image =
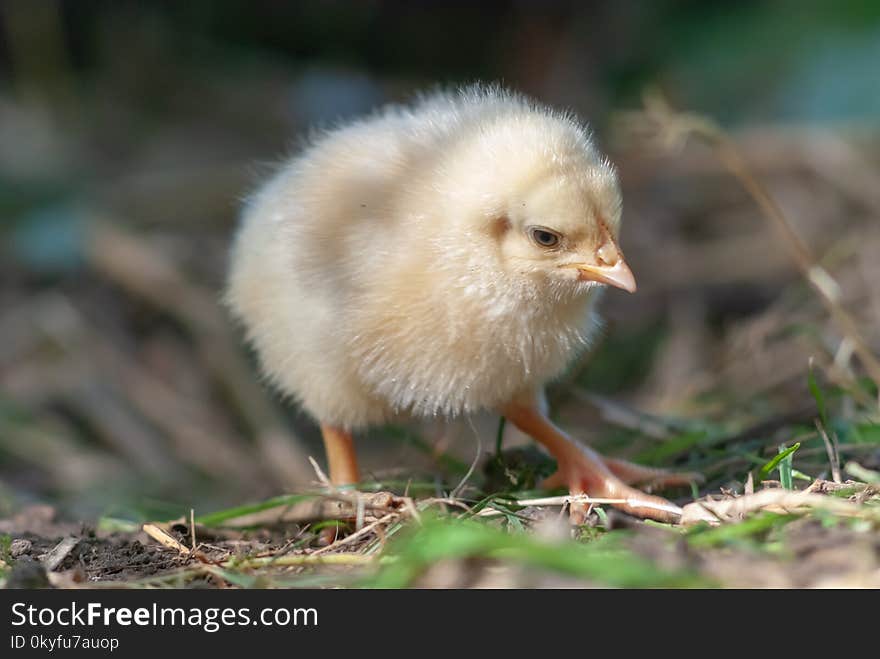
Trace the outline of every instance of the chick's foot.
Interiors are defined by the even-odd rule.
[[[521,430],[545,446],[557,460],[558,472],[545,481],[545,486],[557,487],[561,485],[567,486],[572,495],[584,494],[590,497],[614,500],[614,506],[628,513],[641,517],[669,523],[678,522],[682,509],[665,499],[639,491],[627,484],[624,480],[641,481],[644,475],[655,481],[659,479],[671,484],[691,481],[688,474],[671,474],[617,460],[607,460],[588,447],[577,442],[556,426],[543,414],[537,404],[512,403],[503,409],[503,414]],[[572,522],[581,523],[587,505],[574,505],[572,509]]]
[[[681,508],[661,497],[648,494],[632,487],[619,478],[606,460],[586,447],[580,446],[572,442],[562,455],[557,456],[559,467],[557,472],[544,481],[543,486],[549,489],[561,486],[567,486],[571,495],[585,495],[595,499],[608,499],[614,501],[610,505],[636,516],[669,523],[677,523],[681,514]],[[583,502],[573,502],[570,509],[572,524],[582,524],[591,504]],[[667,474],[673,483],[688,482],[679,480],[684,474]],[[622,463],[628,466],[639,467],[628,463]],[[639,478],[644,474],[638,472]]]

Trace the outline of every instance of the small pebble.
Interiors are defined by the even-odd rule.
[[[12,540],[10,547],[10,553],[13,558],[16,558],[22,555],[29,553],[32,547],[32,542],[29,540],[20,538]]]

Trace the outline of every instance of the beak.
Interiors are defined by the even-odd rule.
[[[577,264],[571,267],[576,267],[579,272],[579,280],[584,281],[593,281],[616,287],[632,293],[636,292],[637,286],[634,276],[632,272],[624,260],[621,257],[613,266],[606,265],[598,266],[583,264]]]
[[[603,233],[603,239],[595,254],[596,264],[584,263],[575,263],[567,264],[563,267],[574,268],[578,269],[578,280],[583,281],[593,281],[622,289],[630,293],[635,293],[637,289],[636,281],[632,272],[624,259],[623,254],[606,224],[600,220],[600,228]]]

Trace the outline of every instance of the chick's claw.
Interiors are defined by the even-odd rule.
[[[543,485],[556,487],[566,483],[572,496],[582,494],[594,499],[607,499],[613,501],[611,505],[625,512],[640,517],[668,523],[676,523],[681,515],[681,508],[663,498],[645,493],[628,485],[616,476],[606,467],[607,463],[593,461],[592,456],[584,456],[585,459],[574,458],[567,460],[560,460],[560,469],[545,481]],[[570,509],[571,523],[582,524],[589,506],[589,502],[573,502]]]

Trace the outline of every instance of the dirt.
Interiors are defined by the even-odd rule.
[[[233,557],[281,556],[291,551],[295,542],[304,536],[302,526],[290,525],[248,531],[226,530],[218,531],[199,528],[197,551],[188,554],[163,546],[143,532],[101,532],[88,525],[57,520],[51,507],[29,507],[11,519],[0,519],[0,536],[6,536],[0,555],[11,567],[6,588],[78,587],[101,584],[106,587],[144,584],[194,588],[228,587],[230,583],[203,568]],[[626,547],[667,571],[688,570],[719,586],[751,588],[880,587],[880,536],[847,523],[827,523],[811,518],[796,519],[774,534],[755,542],[727,543],[722,546],[696,548],[672,532],[647,525],[613,511],[610,516],[610,528],[626,531]],[[480,559],[440,562],[412,584],[421,587],[572,587],[598,585],[569,579],[541,570]],[[166,526],[169,535],[186,548],[193,546],[189,525],[181,523]],[[290,575],[302,574],[304,567],[288,568]],[[331,569],[321,573],[328,577],[340,571]]]
[[[52,572],[64,575],[73,582],[131,581],[176,569],[184,563],[179,557],[160,547],[147,545],[138,537],[142,534],[127,534],[117,533],[101,538],[91,529],[86,528],[80,536],[73,536],[77,542]],[[49,554],[67,535],[54,534],[43,536],[32,533],[11,534],[14,550],[17,543],[24,548],[15,552],[8,587],[37,587],[44,582],[49,583],[46,567],[43,562]]]
[[[74,582],[91,581],[133,580],[179,567],[180,560],[157,548],[144,546],[138,539],[119,534],[106,538],[100,538],[88,535],[78,538],[76,544],[54,571],[61,573],[74,572],[70,576]],[[63,537],[48,538],[26,533],[21,538],[33,544],[16,559],[8,587],[35,585],[45,579],[45,566],[39,561],[61,541]],[[36,566],[41,567],[44,574],[40,575]]]
[[[232,555],[249,556],[282,550],[289,537],[294,537],[301,531],[296,525],[247,533],[237,531],[200,533],[197,556],[187,556],[158,544],[143,532],[102,532],[87,524],[56,520],[54,510],[46,506],[36,506],[25,509],[11,519],[0,519],[0,536],[9,536],[8,558],[12,568],[6,588],[31,588],[93,584],[101,582],[129,583],[170,574],[203,561],[218,560]],[[191,544],[191,533],[187,524],[170,525],[169,533],[186,547]],[[50,569],[51,554],[66,538],[73,538],[72,544],[54,568]],[[189,580],[187,587],[197,585],[199,580]]]

